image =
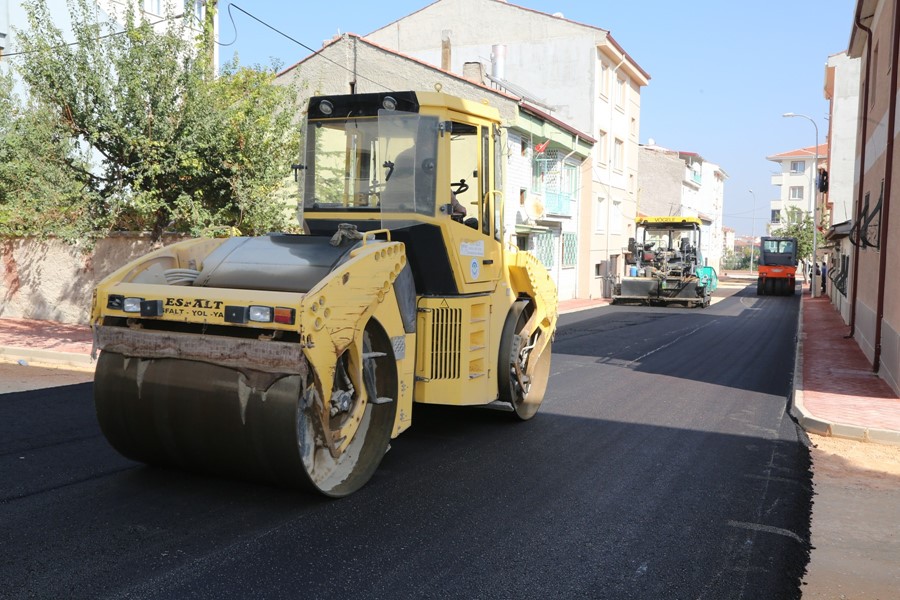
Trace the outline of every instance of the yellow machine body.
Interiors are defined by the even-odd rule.
[[[412,404],[483,405],[500,401],[523,421],[533,416],[544,396],[557,317],[556,288],[541,262],[504,241],[502,227],[502,168],[504,147],[496,109],[443,94],[405,92],[311,98],[304,130],[305,150],[297,169],[302,199],[298,212],[308,235],[273,234],[256,238],[194,239],[162,248],[116,271],[96,287],[92,317],[99,354],[94,398],[101,427],[109,442],[126,456],[145,462],[256,478],[337,496],[350,494],[371,478],[391,440],[412,424]]]

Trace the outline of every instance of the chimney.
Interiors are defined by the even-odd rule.
[[[451,67],[451,43],[450,38],[452,30],[446,29],[441,32],[441,68],[445,71],[450,71]]]
[[[484,65],[480,62],[466,62],[463,66],[463,77],[467,80],[471,81],[480,85],[484,85],[485,81],[484,72]]]
[[[505,66],[506,46],[502,44],[492,45],[491,64],[491,74],[493,78],[502,80],[505,76]]]

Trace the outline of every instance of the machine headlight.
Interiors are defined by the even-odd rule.
[[[249,321],[258,322],[273,322],[273,311],[271,307],[263,306],[249,306]]]
[[[123,311],[129,313],[141,313],[141,303],[143,302],[143,298],[130,297],[126,297],[123,301],[122,308]]]

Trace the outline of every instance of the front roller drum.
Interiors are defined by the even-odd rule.
[[[95,407],[102,432],[113,447],[127,458],[153,465],[182,468],[207,473],[251,479],[318,492],[338,498],[353,492],[370,479],[388,448],[397,402],[367,402],[358,407],[359,424],[353,437],[336,457],[324,444],[323,430],[329,428],[310,401],[314,375],[274,376],[251,371],[244,372],[203,362],[175,359],[140,359],[104,351],[98,361],[94,383]],[[383,352],[365,361],[367,385],[377,386],[374,374],[376,361],[386,359]],[[365,396],[353,389],[351,395],[358,403]]]

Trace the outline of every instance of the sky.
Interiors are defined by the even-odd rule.
[[[771,176],[780,169],[765,157],[816,144],[816,130],[808,119],[781,117],[786,111],[806,115],[816,122],[819,143],[826,141],[828,105],[823,92],[827,57],[847,50],[856,0],[751,0],[694,0],[690,2],[663,0],[513,0],[509,3],[551,14],[561,12],[567,19],[609,30],[612,36],[652,79],[641,93],[640,143],[645,144],[652,138],[658,145],[675,150],[695,152],[721,167],[729,175],[725,183],[724,224],[741,235],[762,234],[770,213],[770,201],[779,199],[779,189],[771,184]],[[235,53],[243,65],[295,64],[312,52],[266,27],[229,5],[233,4],[313,50],[339,32],[364,35],[430,4],[432,0],[393,0],[383,3],[361,0],[298,3],[292,7],[282,0],[220,0],[220,61],[230,60]]]

